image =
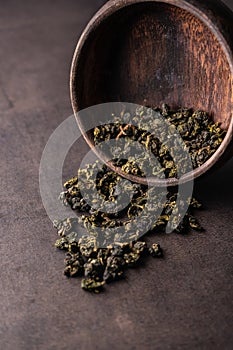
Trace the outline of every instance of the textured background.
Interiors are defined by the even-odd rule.
[[[145,266],[128,272],[126,280],[110,285],[103,294],[97,296],[86,293],[80,289],[80,279],[68,280],[63,275],[63,253],[57,251],[53,246],[56,235],[41,203],[38,185],[38,171],[41,155],[46,142],[52,131],[72,112],[70,104],[68,83],[70,62],[78,37],[87,22],[103,1],[89,0],[44,0],[38,1],[0,0],[0,150],[1,154],[0,261],[0,350],[66,350],[148,349],[155,350],[180,349],[184,350],[201,349],[232,349],[233,344],[232,327],[232,274],[233,192],[232,182],[233,174],[233,162],[231,161],[221,169],[199,183],[196,190],[208,209],[199,213],[199,219],[207,229],[205,233],[191,233],[187,238],[174,235],[156,237],[156,241],[164,247],[166,256],[163,260],[148,259]],[[72,175],[76,170],[77,162],[88,149],[83,141],[79,146],[78,154],[73,150],[75,156],[67,169],[67,175]],[[233,7],[232,0],[227,1]]]

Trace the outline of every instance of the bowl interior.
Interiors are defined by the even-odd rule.
[[[161,2],[140,2],[121,8],[110,14],[100,16],[98,20],[82,39],[74,58],[71,84],[73,109],[77,111],[90,106],[102,103],[119,101],[160,107],[162,103],[167,103],[171,108],[186,107],[208,111],[213,117],[215,121],[221,121],[223,129],[227,129],[230,124],[232,107],[232,78],[230,66],[225,53],[219,41],[207,25],[192,13],[173,5]],[[92,131],[85,134],[89,145],[93,144]],[[88,126],[89,120],[79,120],[80,125]]]
[[[231,71],[225,54],[218,40],[207,26],[199,19],[185,10],[169,4],[154,2],[145,2],[127,6],[102,19],[97,26],[90,34],[81,50],[77,68],[74,97],[79,110],[100,103],[114,101],[123,101],[154,106],[166,103],[173,107],[191,107],[204,110],[212,113],[215,120],[222,121],[224,129],[228,126],[232,109],[232,101],[231,97],[232,83]]]

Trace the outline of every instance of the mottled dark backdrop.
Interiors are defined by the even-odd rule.
[[[78,38],[87,21],[103,2],[94,0],[24,0],[0,0],[0,131],[1,173],[0,212],[0,349],[7,350],[91,350],[172,349],[193,350],[232,349],[232,277],[233,191],[233,162],[231,161],[224,167],[199,183],[196,190],[208,209],[199,214],[199,219],[207,229],[205,233],[193,233],[186,237],[174,235],[159,236],[155,239],[165,248],[165,260],[148,260],[145,266],[129,271],[127,279],[109,286],[104,294],[97,296],[86,293],[80,289],[80,279],[68,280],[63,275],[63,253],[57,252],[53,245],[56,235],[41,203],[38,184],[38,171],[41,155],[46,142],[52,131],[72,112],[70,104],[68,83],[71,58]],[[77,163],[88,149],[83,141],[73,151],[73,155],[66,171],[69,176],[76,171]]]

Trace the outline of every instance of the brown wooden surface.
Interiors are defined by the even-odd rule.
[[[81,52],[80,72],[77,76],[77,103],[80,108],[103,102],[116,101],[124,101],[141,104],[147,103],[151,106],[169,102],[172,107],[188,106],[209,111],[219,121],[223,121],[223,127],[227,128],[230,119],[233,106],[232,77],[228,60],[218,39],[211,31],[211,24],[208,26],[193,14],[181,8],[183,1],[173,1],[178,6],[157,2],[134,3],[130,6],[119,9],[118,3],[127,3],[127,1],[114,1],[108,1],[108,6],[118,11],[112,15],[105,14],[97,23],[98,27],[90,38],[86,36],[85,48]],[[196,4],[200,13],[209,15],[209,20],[215,20],[214,16],[210,16],[200,0],[196,1],[186,1]],[[219,5],[216,9],[215,0],[210,3],[220,17]],[[225,29],[230,26],[226,17]],[[229,21],[233,20],[232,16]]]
[[[63,253],[57,251],[53,246],[56,234],[41,202],[38,185],[39,162],[46,142],[54,129],[72,113],[69,96],[69,71],[72,54],[79,36],[86,23],[97,9],[101,1],[82,0],[30,1],[9,0],[0,2],[0,124],[1,178],[0,239],[0,349],[9,350],[134,350],[148,349],[153,350],[209,350],[218,349],[231,350],[233,342],[232,331],[232,255],[233,161],[197,185],[196,192],[208,208],[197,215],[206,229],[205,233],[192,233],[185,238],[174,234],[154,237],[165,249],[165,258],[160,260],[149,259],[144,267],[127,272],[127,279],[108,286],[106,293],[97,296],[86,293],[80,289],[80,279],[69,280],[63,276]],[[72,149],[66,163],[65,178],[74,174],[78,163],[89,148],[81,142]]]

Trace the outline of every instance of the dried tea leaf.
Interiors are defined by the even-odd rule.
[[[96,293],[97,294],[101,291],[105,283],[105,281],[96,281],[92,279],[88,278],[89,279],[82,279],[81,284],[81,288],[87,291]]]
[[[163,251],[159,244],[154,243],[149,249],[149,252],[152,257],[160,258],[163,257]]]

